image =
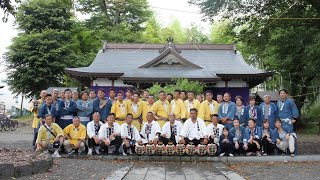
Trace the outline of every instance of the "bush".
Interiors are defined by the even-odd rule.
[[[306,118],[310,121],[319,121],[320,117],[320,102],[316,102],[312,104],[305,110],[305,114],[304,112]]]
[[[167,93],[173,93],[175,89],[184,90],[188,92],[189,91],[194,91],[196,95],[202,93],[205,87],[205,84],[202,83],[197,81],[190,81],[187,79],[178,79],[174,82],[176,83],[168,84],[166,84],[163,88],[159,83],[155,83],[152,87],[148,88],[149,92],[155,96],[156,98],[156,96],[161,89]]]

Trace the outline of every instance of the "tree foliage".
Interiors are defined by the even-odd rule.
[[[243,1],[237,0],[233,1],[201,0],[191,0],[191,3],[197,4],[208,19],[213,20],[214,16],[219,15],[231,21],[233,30],[237,33],[236,37],[236,41],[242,45],[246,51],[246,58],[253,63],[258,60],[260,65],[269,70],[275,70],[279,76],[283,78],[283,86],[288,89],[291,95],[295,96],[296,102],[299,108],[302,107],[306,98],[312,101],[315,100],[316,95],[311,87],[318,83],[320,77],[317,69],[320,69],[319,58],[319,45],[320,23],[316,20],[312,20],[307,18],[320,17],[320,13],[319,2],[312,0],[303,0],[299,1],[291,0],[276,0],[266,1],[262,0],[250,1]],[[285,19],[272,19],[270,18],[285,17]]]
[[[37,0],[23,2],[17,12],[17,17],[16,22],[21,33],[17,37],[13,39],[13,43],[9,46],[8,51],[5,56],[8,72],[7,82],[13,92],[17,94],[23,94],[30,96],[37,94],[40,90],[48,88],[50,86],[55,86],[61,84],[63,81],[63,72],[65,67],[75,67],[79,63],[77,60],[79,49],[79,42],[74,36],[71,30],[73,24],[70,19],[72,15],[70,10],[71,6],[66,6],[65,1],[55,0],[49,0],[45,1]]]
[[[13,0],[15,1],[7,0],[0,0],[0,9],[2,9],[4,14],[3,15],[2,20],[3,22],[7,22],[8,18],[8,17],[10,14],[15,15],[16,9],[16,5],[14,4],[17,4],[21,2],[21,0]]]
[[[160,84],[156,83],[151,87],[148,89],[150,93],[150,94],[157,95],[160,90],[162,90],[166,92],[167,93],[173,93],[176,89],[188,91],[193,91],[197,94],[198,94],[202,93],[205,87],[205,84],[202,83],[197,81],[190,81],[187,79],[178,79],[173,82],[175,83],[167,84],[162,87]]]

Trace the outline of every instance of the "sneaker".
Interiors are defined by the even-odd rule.
[[[75,154],[75,150],[72,150],[68,152],[68,155],[73,155],[74,152]]]
[[[127,154],[123,151],[122,155],[125,156],[127,156]]]
[[[87,154],[88,156],[92,156],[92,151],[93,149],[92,148],[88,148],[88,153]]]
[[[266,156],[267,156],[267,153],[264,153],[261,155]]]
[[[100,155],[101,154],[99,150],[100,150],[99,147],[95,147],[95,150],[96,154]]]
[[[44,150],[43,153],[48,154],[50,152],[48,150]]]
[[[292,154],[289,156],[294,157],[295,156],[294,153],[290,153]]]
[[[129,154],[132,155],[133,153],[132,154],[132,149],[130,147],[129,152]]]
[[[60,156],[58,151],[55,151],[52,155],[53,158],[60,158],[62,156]]]
[[[229,153],[229,156],[231,157],[235,156],[231,153]]]
[[[225,153],[221,153],[219,156],[221,157],[225,155]]]
[[[261,156],[261,153],[260,152],[256,152],[256,154],[257,156]]]
[[[254,153],[251,152],[249,152],[245,154],[247,155],[245,156],[250,156]]]

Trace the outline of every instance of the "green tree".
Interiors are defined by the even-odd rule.
[[[261,0],[244,2],[239,0],[231,1],[223,1],[207,0],[203,1],[197,0],[191,0],[191,3],[197,4],[206,17],[212,20],[215,15],[220,15],[231,20],[234,29],[242,27],[237,35],[237,42],[247,49],[250,56],[254,60],[260,61],[261,66],[269,70],[274,70],[281,74],[283,81],[283,86],[289,90],[291,95],[295,96],[297,105],[301,109],[306,98],[313,101],[315,96],[311,86],[319,81],[319,74],[317,70],[320,68],[319,60],[319,53],[314,52],[319,50],[319,42],[320,24],[315,20],[310,20],[307,18],[320,17],[320,12],[319,3],[313,0],[305,0],[299,1],[291,0],[285,1],[279,0],[267,1]],[[293,19],[279,19],[277,20],[269,19],[277,17],[295,18]]]
[[[196,25],[197,24],[192,23],[190,28],[186,28],[185,32],[186,42],[184,43],[189,44],[201,44],[208,43],[209,41],[209,39],[207,35],[203,33],[203,29],[202,29]]]
[[[161,26],[157,21],[156,17],[154,16],[153,16],[149,18],[149,19],[146,23],[145,30],[143,34],[143,36],[144,42],[149,43],[163,43],[164,41],[162,36],[161,35]]]
[[[72,15],[70,10],[71,6],[60,0],[49,0],[45,1],[37,0],[23,2],[17,12],[17,17],[16,22],[21,33],[19,33],[17,37],[13,39],[13,43],[9,47],[5,55],[8,72],[8,77],[7,82],[13,92],[17,94],[23,94],[27,96],[32,96],[38,93],[40,90],[45,89],[50,86],[55,86],[63,83],[63,72],[65,67],[75,67],[80,63],[76,60],[79,55],[76,53],[80,51],[79,41],[71,34],[72,22],[70,19]]]
[[[3,22],[7,22],[8,18],[8,17],[10,14],[15,15],[16,10],[16,6],[13,4],[17,4],[21,2],[21,0],[13,0],[15,1],[7,0],[1,0],[0,3],[0,9],[2,9],[4,14],[3,15],[2,20]]]
[[[148,88],[150,94],[156,95],[161,90],[165,91],[167,93],[172,93],[177,89],[189,91],[193,91],[197,94],[198,94],[202,93],[206,85],[198,81],[191,81],[187,79],[177,79],[172,82],[174,83],[167,84],[164,86],[159,85],[161,84],[155,83],[152,87]]]
[[[139,31],[143,29],[142,24],[145,23],[152,14],[149,8],[147,0],[79,0],[79,5],[77,9],[82,12],[87,13],[91,15],[91,17],[88,21],[88,25],[96,29],[102,29],[109,26],[112,27],[116,26],[119,24],[126,24],[131,31]]]

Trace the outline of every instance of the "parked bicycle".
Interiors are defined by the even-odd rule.
[[[16,120],[12,120],[8,118],[4,118],[6,119],[0,119],[0,131],[4,130],[7,131],[10,129],[11,131],[15,131],[18,127],[18,121]]]

